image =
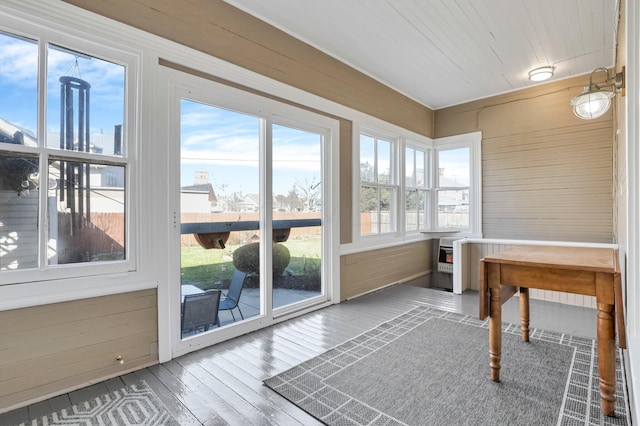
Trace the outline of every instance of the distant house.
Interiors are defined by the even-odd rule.
[[[211,183],[207,183],[203,184],[193,185],[181,187],[181,213],[210,213],[214,211],[217,206],[218,199]]]

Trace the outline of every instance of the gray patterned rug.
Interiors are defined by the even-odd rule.
[[[114,426],[127,426],[131,425],[148,426],[179,426],[178,422],[174,419],[165,406],[143,380],[133,385],[129,386],[91,400],[73,406],[20,425],[21,426],[69,425]]]
[[[503,324],[501,383],[491,382],[488,361],[488,321],[478,321],[476,317],[442,311],[424,306],[419,306],[402,315],[287,371],[264,381],[266,385],[319,420],[330,425],[557,425],[630,425],[624,374],[621,370],[620,351],[616,352],[616,418],[602,415],[600,405],[596,342],[592,339],[532,329],[529,343],[522,343],[520,336],[520,326]]]

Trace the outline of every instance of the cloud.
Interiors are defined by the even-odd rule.
[[[38,54],[38,47],[35,43],[5,35],[0,33],[0,66],[0,85],[4,86],[8,83],[14,85],[19,85],[25,87],[35,88],[37,84]]]
[[[205,104],[183,99],[181,103],[181,159],[183,163],[195,164],[225,166],[249,166],[258,167],[260,142],[260,128],[263,122],[262,118]],[[321,135],[277,125],[273,125],[273,162],[274,172],[283,170],[300,171],[306,175],[310,173],[319,173],[321,166]]]

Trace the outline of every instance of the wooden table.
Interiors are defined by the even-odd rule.
[[[523,342],[529,341],[529,288],[566,292],[596,297],[598,311],[597,324],[598,367],[600,378],[602,409],[606,416],[615,416],[615,323],[617,319],[619,343],[621,348],[626,348],[626,338],[623,313],[619,262],[616,250],[607,248],[566,247],[552,246],[521,246],[484,257],[480,262],[480,320],[489,316],[489,356],[491,376],[492,381],[499,381],[501,353],[501,305],[519,290],[520,294],[520,313]]]

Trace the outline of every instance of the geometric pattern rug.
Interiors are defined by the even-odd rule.
[[[127,426],[131,425],[158,426],[163,425],[179,426],[178,422],[174,419],[165,406],[143,380],[134,384],[96,398],[21,424],[18,426],[80,425],[103,426]]]
[[[531,345],[520,342],[518,346],[509,346],[509,339],[519,343],[521,332],[519,325],[503,323],[502,371],[500,383],[490,382],[488,360],[488,320],[481,321],[474,316],[443,311],[426,306],[418,306],[405,313],[286,371],[265,380],[264,384],[326,425],[414,425],[495,424],[496,414],[507,411],[505,424],[613,425],[631,425],[621,351],[616,349],[616,367],[615,418],[602,414],[597,366],[597,347],[595,339],[531,328],[530,334]],[[415,381],[425,382],[429,380],[418,374],[417,370],[442,370],[437,359],[418,360],[411,371],[412,359],[430,351],[429,345],[437,345],[448,339],[461,347],[437,356],[444,358],[455,357],[455,352],[476,351],[472,359],[480,359],[479,378],[467,378],[464,367],[455,373],[472,388],[476,385],[482,392],[472,391],[461,399],[465,389],[454,389],[434,394],[431,383],[418,392]],[[516,407],[504,407],[504,399],[511,400],[514,387],[526,388],[530,383],[543,389],[537,382],[545,379],[534,368],[554,368],[554,365],[532,365],[531,359],[516,365],[513,376],[528,375],[524,385],[509,383],[505,372],[507,361],[518,354],[518,347],[533,353],[540,348],[544,351],[537,363],[559,364],[555,360],[549,361],[556,352],[565,352],[563,370],[550,390],[557,405],[542,403],[551,406],[551,415],[544,417],[539,409],[522,409],[533,398],[525,391]],[[431,328],[447,328],[433,325],[437,321],[453,322],[452,326],[481,335],[473,344],[470,340],[462,341],[456,329],[448,335],[427,335],[423,340],[439,340],[413,347],[417,334],[429,320]],[[503,387],[494,395],[501,403],[491,406],[492,387]],[[411,352],[401,361],[395,362],[399,351]],[[410,414],[405,413],[416,409],[424,411]],[[441,403],[441,409],[437,410],[435,402]],[[445,398],[454,398],[449,402],[442,402]],[[474,345],[469,350],[465,345]],[[400,383],[386,383],[395,380]]]

